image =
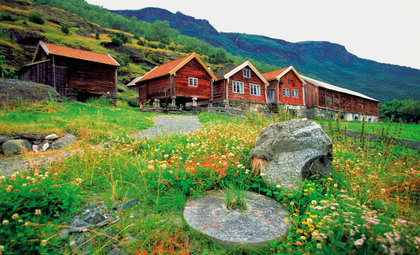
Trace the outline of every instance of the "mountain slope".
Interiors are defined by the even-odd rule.
[[[301,73],[350,89],[364,93],[381,101],[389,101],[395,99],[420,99],[420,70],[396,65],[386,64],[360,58],[348,52],[344,46],[328,42],[317,42],[311,41],[307,42],[291,43],[283,40],[270,38],[265,36],[233,33],[220,33],[206,20],[196,19],[178,12],[174,14],[166,10],[157,8],[146,8],[139,10],[117,10],[112,12],[150,22],[158,20],[167,20],[173,28],[178,30],[183,34],[196,37],[216,46],[220,46],[226,49],[231,54],[249,58],[282,67],[290,65],[294,65]]]

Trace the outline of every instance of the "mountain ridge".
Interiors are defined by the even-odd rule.
[[[325,41],[306,41],[294,43],[282,39],[272,38],[267,36],[246,34],[247,33],[218,32],[207,20],[195,18],[178,12],[174,13],[160,8],[151,7],[138,10],[110,10],[129,18],[133,16],[140,20],[151,22],[158,20],[167,20],[171,27],[178,30],[182,34],[192,36],[205,41],[214,46],[224,48],[231,54],[253,59],[281,67],[292,65],[305,75],[366,94],[381,101],[389,101],[393,99],[419,99],[420,97],[420,76],[420,70],[410,67],[382,63],[372,60],[360,58],[348,51],[345,46],[336,43]]]

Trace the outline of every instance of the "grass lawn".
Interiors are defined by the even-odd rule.
[[[154,114],[140,112],[135,108],[124,106],[113,107],[103,101],[97,100],[89,103],[84,103],[74,102],[61,104],[52,102],[29,105],[22,105],[8,112],[3,109],[0,110],[0,134],[12,135],[21,132],[31,132],[54,133],[61,135],[65,133],[70,133],[87,143],[98,143],[104,141],[108,141],[117,137],[122,137],[150,127],[154,125],[153,120]]]
[[[223,247],[191,229],[182,219],[184,205],[188,198],[202,196],[213,190],[228,187],[234,190],[252,191],[268,196],[277,201],[288,211],[290,224],[289,233],[284,239],[273,241],[267,246],[256,249],[255,254],[368,254],[397,253],[418,254],[420,229],[418,228],[420,191],[418,181],[420,177],[418,152],[382,143],[371,143],[367,145],[340,135],[331,135],[334,142],[334,157],[331,177],[315,176],[303,182],[301,186],[289,190],[265,184],[261,177],[250,174],[249,153],[261,131],[270,121],[256,117],[241,120],[209,113],[202,113],[199,117],[203,128],[190,134],[134,141],[118,139],[111,147],[100,150],[86,151],[46,168],[33,169],[29,171],[0,177],[1,188],[0,193],[0,219],[3,223],[0,234],[5,253],[71,253],[72,247],[68,239],[59,237],[58,232],[75,215],[79,215],[84,209],[83,204],[93,201],[105,203],[109,211],[116,204],[136,198],[139,204],[128,210],[116,212],[121,220],[104,228],[86,232],[90,236],[88,249],[93,253],[105,254],[111,241],[116,242],[129,254],[186,254],[190,253],[211,254],[242,254],[241,250]],[[95,131],[95,127],[117,129],[113,134],[133,132],[127,125],[143,115],[133,110],[71,103],[66,105],[56,114],[69,115],[74,111],[78,120],[89,119],[99,124],[89,128],[85,122],[82,127],[91,133],[108,131]],[[130,243],[120,241],[132,236]],[[25,120],[21,118],[18,123],[25,126]],[[116,123],[122,115],[125,122]],[[23,111],[11,111],[20,116]],[[53,114],[41,113],[51,118]],[[116,233],[111,239],[108,233]],[[66,130],[67,126],[63,124],[62,130]],[[123,114],[133,114],[132,118]]]
[[[381,122],[379,123],[364,123],[364,128],[366,133],[377,134],[383,129],[385,130],[389,130],[389,134],[395,137],[400,135],[400,138],[418,141],[420,141],[420,124],[408,124],[402,123],[404,124],[397,123]],[[362,122],[354,122],[340,121],[340,125],[342,129],[346,128],[349,130],[356,131],[360,132],[362,128]],[[321,124],[325,127],[328,125],[328,121],[315,121]]]

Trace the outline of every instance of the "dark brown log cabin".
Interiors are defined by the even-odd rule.
[[[157,67],[144,75],[135,83],[139,88],[139,100],[141,105],[147,101],[159,99],[161,103],[167,104],[171,103],[173,106],[193,102],[197,102],[197,104],[207,104],[211,102],[212,96],[213,83],[215,79],[215,76],[203,62],[196,53],[191,54],[191,55],[178,59]]]
[[[246,61],[239,65],[230,67],[215,74],[217,79],[214,88],[214,102],[217,103],[232,104],[232,102],[253,103],[266,103],[266,88],[268,83],[256,68],[248,61]]]
[[[361,114],[376,116],[379,116],[379,101],[360,93],[333,85],[307,77],[301,76],[306,81],[305,90],[305,95],[306,107],[311,108],[316,107],[343,112],[347,112]]]
[[[300,76],[293,66],[290,66],[285,68],[265,73],[262,74],[269,83],[270,84],[267,91],[268,103],[281,104],[298,105],[303,106],[305,105],[304,96],[304,86],[305,82]]]
[[[46,84],[52,86],[58,91],[61,96],[70,97],[77,97],[78,100],[83,100],[90,96],[99,95],[116,92],[117,72],[117,68],[120,66],[110,55],[77,49],[46,43],[40,41],[38,45],[34,56],[32,62],[21,69],[18,73],[20,80],[26,80]]]

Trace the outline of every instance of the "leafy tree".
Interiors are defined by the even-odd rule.
[[[69,26],[67,24],[63,23],[61,25],[61,31],[66,34],[69,34]]]
[[[112,44],[118,47],[122,46],[123,45],[123,41],[118,37],[116,37],[112,36],[111,39]]]
[[[382,103],[379,105],[380,117],[383,120],[390,120],[399,121],[399,119],[405,122],[413,122],[418,123],[420,119],[420,101],[416,100],[392,100],[394,101]]]
[[[152,24],[146,32],[145,34],[145,38],[150,41],[159,41],[169,45],[170,42],[170,38],[172,29],[170,28],[169,23],[168,21],[163,21],[157,20]]]
[[[10,70],[5,67],[6,61],[6,57],[4,55],[0,55],[0,65],[1,77],[6,78],[16,78],[16,75],[14,71],[12,70]]]
[[[40,15],[36,13],[31,13],[29,16],[29,21],[33,22],[34,23],[40,24],[44,24],[45,21],[44,20],[41,15]]]
[[[4,14],[0,14],[0,21],[14,21],[18,20],[18,18],[8,13],[2,13]]]
[[[99,33],[97,30],[95,34],[95,39],[98,40],[100,39]]]

